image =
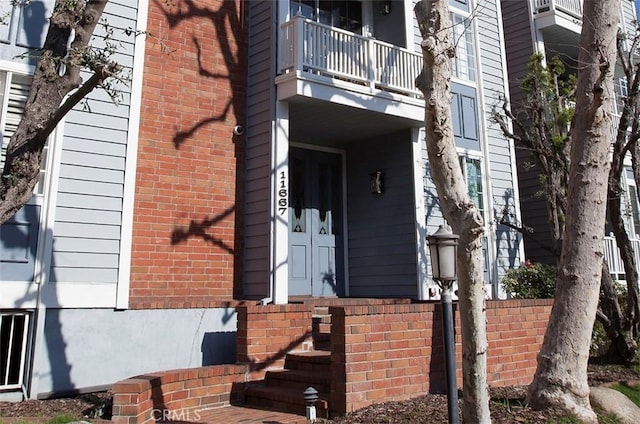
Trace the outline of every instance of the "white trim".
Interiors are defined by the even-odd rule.
[[[38,285],[29,282],[15,281],[4,281],[0,280],[0,309],[31,309],[35,308],[38,302]]]
[[[288,237],[288,212],[280,215],[278,209],[278,195],[280,176],[287,190],[286,198],[288,202],[289,173],[288,164],[289,147],[289,104],[284,101],[277,101],[275,106],[276,116],[274,123],[271,151],[271,163],[272,177],[270,183],[271,189],[270,211],[271,223],[270,235],[271,239],[270,265],[271,301],[276,304],[288,304],[288,248],[289,244]]]
[[[474,51],[479,53],[475,55],[476,67],[476,77],[478,105],[479,130],[481,139],[481,146],[482,156],[481,165],[483,169],[483,179],[484,215],[483,224],[485,235],[487,242],[487,252],[489,264],[489,281],[493,292],[493,287],[497,286],[497,264],[496,241],[496,233],[493,219],[490,219],[493,213],[493,187],[491,183],[491,153],[489,147],[487,123],[487,116],[485,104],[485,95],[483,81],[484,77],[482,63],[482,58],[477,20],[475,18],[471,23],[473,35]],[[500,16],[496,15],[496,20],[500,21]]]
[[[428,272],[427,246],[426,238],[427,234],[425,201],[424,196],[424,170],[422,156],[422,140],[420,128],[411,128],[413,172],[414,188],[415,218],[416,249],[417,257],[417,291],[419,300],[425,300],[429,299],[427,284]]]
[[[113,308],[116,298],[117,285],[113,283],[89,283],[62,282],[58,283],[49,283],[42,288],[42,299],[47,308]]]
[[[36,375],[39,365],[46,360],[45,332],[44,328],[46,311],[47,306],[43,297],[43,292],[49,283],[52,259],[53,241],[53,232],[57,200],[57,196],[63,146],[64,128],[65,119],[63,118],[59,123],[53,136],[49,140],[53,145],[49,147],[51,164],[45,177],[45,202],[40,214],[41,218],[38,245],[38,253],[36,257],[36,267],[40,266],[40,270],[35,275],[38,283],[37,299],[31,348],[31,364],[27,381],[29,398],[35,399],[38,389],[39,380]]]
[[[35,66],[26,64],[9,61],[4,60],[0,60],[0,69],[9,72],[14,72],[26,75],[33,75],[35,70]]]
[[[415,37],[415,30],[413,8],[414,10],[414,4],[412,0],[404,0],[405,24],[405,32],[406,44],[404,47],[408,50],[416,52]]]
[[[391,93],[386,91],[377,89],[323,76],[313,75],[307,72],[296,71],[277,76],[275,80],[277,87],[277,100],[287,100],[299,96],[305,97],[377,112],[412,120],[416,124],[424,123],[424,99]]]
[[[116,309],[127,309],[129,304],[131,269],[132,240],[135,200],[136,174],[137,164],[143,82],[144,63],[146,44],[146,35],[148,12],[148,0],[139,0],[138,5],[137,31],[142,32],[137,37],[135,42],[132,80],[131,85],[131,101],[127,134],[127,143],[125,168],[120,241],[120,251],[118,267],[118,278],[116,296],[114,304]]]
[[[347,177],[346,150],[335,148],[296,142],[289,142],[289,147],[292,147],[340,155],[341,159],[342,203],[342,212],[341,210],[342,222],[343,263],[344,287],[344,296],[348,297],[350,292],[349,281],[349,268],[348,239],[347,235],[348,233],[347,198]]]

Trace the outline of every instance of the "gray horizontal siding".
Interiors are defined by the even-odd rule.
[[[540,189],[538,170],[526,170],[524,164],[531,161],[529,151],[516,146],[516,158],[518,165],[518,178],[522,223],[534,230],[533,240],[528,236],[524,242],[526,258],[536,261],[554,263],[555,259],[543,245],[550,246],[545,200],[535,195]],[[534,51],[530,23],[529,12],[525,4],[521,4],[507,0],[502,0],[503,22],[505,33],[510,35],[505,40],[509,78],[509,83],[512,107],[515,111],[526,99],[520,87],[520,83],[526,74],[528,63]]]
[[[349,295],[354,296],[417,296],[415,240],[415,208],[414,204],[411,137],[409,132],[401,132],[349,146],[347,151],[348,206],[349,268]],[[385,174],[385,192],[381,195],[370,194],[368,173],[377,169],[383,170]]]
[[[511,214],[515,213],[514,193],[516,188],[513,181],[514,165],[511,161],[510,143],[503,135],[500,129],[490,118],[491,109],[499,105],[501,100],[509,96],[505,89],[505,84],[508,78],[507,70],[503,68],[503,60],[502,41],[500,37],[500,27],[502,16],[498,15],[497,0],[483,2],[483,6],[478,12],[477,21],[479,52],[482,67],[481,73],[484,101],[484,117],[488,152],[484,155],[488,162],[491,180],[490,194],[493,205],[493,210],[485,210],[485,220],[493,221],[501,216],[503,210],[508,209]],[[519,249],[520,234],[505,226],[499,226],[496,230],[495,256],[498,264],[498,278],[506,272],[506,268],[520,264]],[[526,7],[523,2],[519,2],[520,8]]]
[[[73,282],[117,283],[122,213],[129,118],[130,92],[126,85],[118,83],[116,87],[122,91],[121,105],[116,105],[103,90],[98,89],[89,94],[86,106],[79,105],[66,116],[65,121],[56,206],[51,271],[51,280],[58,283]],[[134,2],[112,0],[108,3],[103,16],[110,27],[114,28],[112,41],[122,43],[113,58],[125,68],[132,68],[135,38],[133,34],[126,36],[124,29],[135,29],[137,12]],[[95,47],[104,45],[103,35],[104,28],[99,25],[96,30]]]
[[[249,35],[248,56],[246,168],[245,174],[246,182],[245,195],[243,289],[245,298],[258,298],[267,296],[269,292],[270,212],[270,171],[272,132],[272,125],[274,117],[275,91],[274,83],[275,71],[275,36],[274,19],[277,6],[276,2],[267,1],[263,2],[246,2],[249,9],[248,31]]]

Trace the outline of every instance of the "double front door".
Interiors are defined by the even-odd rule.
[[[290,175],[289,230],[289,295],[340,296],[344,294],[344,267],[343,248],[341,156],[337,154],[296,148],[291,148],[289,164]]]

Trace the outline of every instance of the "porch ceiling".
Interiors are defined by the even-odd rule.
[[[549,58],[558,55],[566,65],[572,68],[577,68],[577,63],[579,40],[580,34],[566,29],[560,26],[546,27],[542,31],[544,39],[544,44]]]
[[[345,143],[361,141],[374,137],[416,127],[416,121],[400,117],[338,104],[306,97],[297,97],[290,100],[289,110],[290,140],[295,142],[331,146],[341,145]]]

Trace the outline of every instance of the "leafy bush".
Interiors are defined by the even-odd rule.
[[[548,265],[540,263],[531,264],[527,262],[525,266],[508,270],[501,283],[505,290],[512,295],[513,298],[520,299],[551,298],[554,296],[557,277],[557,270],[555,266]]]

